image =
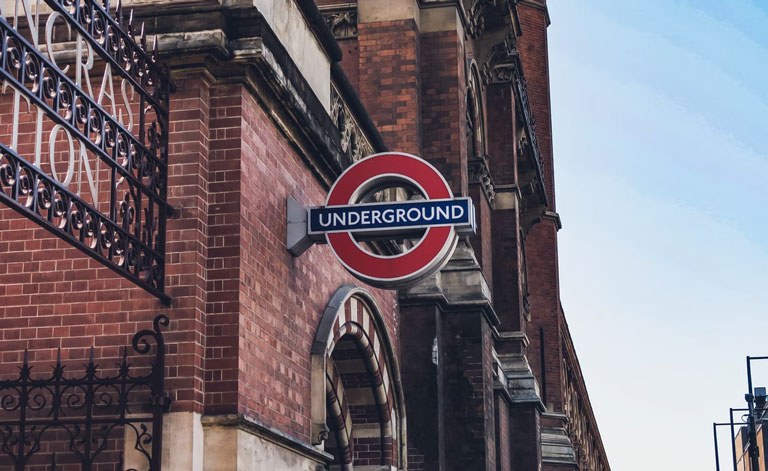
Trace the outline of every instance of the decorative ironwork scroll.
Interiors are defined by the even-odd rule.
[[[126,466],[159,471],[161,466],[163,414],[170,406],[170,398],[164,394],[164,340],[160,328],[168,325],[168,317],[161,315],[154,319],[153,330],[142,330],[133,337],[132,347],[139,355],[146,355],[154,349],[154,357],[149,366],[135,366],[130,363],[126,347],[123,351],[123,359],[113,367],[114,374],[104,374],[105,369],[94,362],[92,347],[89,361],[82,375],[71,375],[61,361],[60,353],[50,375],[41,379],[33,375],[26,350],[18,378],[0,381],[0,469],[18,471],[31,469],[62,470],[78,464],[82,471],[90,471],[116,465],[121,471]]]
[[[0,15],[0,74],[4,93],[9,85],[14,95],[12,142],[0,144],[0,201],[169,304],[170,300],[164,292],[166,218],[169,210],[167,202],[168,150],[168,110],[170,87],[169,73],[158,64],[157,38],[150,53],[142,26],[138,39],[134,30],[132,16],[126,21],[119,3],[113,19],[108,1],[103,5],[94,0],[44,0],[53,11],[45,25],[46,51],[38,50],[40,27],[33,24],[37,19],[27,12],[27,28],[23,33]],[[34,151],[20,151],[18,124],[22,99],[27,103],[27,115],[37,111]],[[75,35],[75,62],[64,66],[54,47],[57,26]],[[93,68],[94,51],[104,63],[100,91],[95,93],[87,71]],[[76,167],[79,180],[77,189],[73,189],[73,178]],[[120,93],[116,93],[113,81],[120,79]],[[48,135],[48,146],[41,145],[44,132]],[[79,191],[85,183],[86,191]]]

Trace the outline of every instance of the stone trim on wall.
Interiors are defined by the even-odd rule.
[[[335,363],[329,359],[326,364],[326,404],[327,410],[330,414],[329,421],[335,425],[335,435],[337,447],[341,449],[339,456],[342,462],[340,463],[342,470],[347,471],[352,470],[352,460],[353,456],[352,449],[352,421],[346,394],[341,377],[336,368]]]
[[[330,114],[333,121],[339,131],[341,138],[341,149],[353,163],[363,158],[374,153],[373,147],[370,141],[363,131],[355,116],[336,86],[332,82],[331,91],[331,110]]]
[[[371,379],[375,402],[380,411],[381,439],[391,439],[395,446],[397,456],[389,456],[386,447],[382,447],[383,456],[393,466],[405,468],[407,459],[407,445],[405,431],[405,409],[399,370],[387,329],[379,309],[371,295],[366,290],[350,285],[343,285],[331,298],[321,318],[311,351],[312,359],[312,382],[311,439],[314,446],[322,447],[324,439],[328,436],[326,403],[328,396],[328,384],[335,385],[338,375],[330,374],[328,366],[336,344],[345,336],[350,336],[359,349]],[[344,397],[336,397],[340,406],[335,418],[349,424],[344,412]],[[343,455],[351,454],[351,450],[345,449]]]
[[[488,167],[487,158],[483,158],[481,159],[473,159],[468,162],[468,185],[477,184],[481,186],[484,194],[489,204],[493,207],[493,203],[495,198],[495,190],[493,180]]]
[[[558,425],[542,426],[541,433],[542,464],[553,466],[564,466],[573,469],[579,469],[575,450],[564,425],[567,419],[562,414],[542,413],[542,421],[559,423]]]
[[[200,418],[204,434],[203,469],[207,471],[230,471],[234,469],[241,471],[254,471],[288,469],[302,471],[314,471],[319,467],[325,467],[333,461],[333,456],[288,435],[253,418],[238,414],[224,414],[220,415],[205,415]]]
[[[564,428],[573,445],[575,457],[586,469],[600,471],[611,468],[608,463],[604,446],[599,431],[590,400],[568,326],[561,308],[560,319],[562,331],[563,373],[561,380],[564,397],[564,415],[567,419]]]
[[[479,49],[476,53],[482,60],[481,78],[484,92],[491,87],[508,87],[515,100],[515,115],[518,125],[515,131],[518,183],[520,194],[519,204],[521,224],[526,235],[533,225],[540,221],[550,203],[544,185],[544,173],[541,152],[536,133],[536,124],[529,99],[527,86],[517,45],[517,31],[509,31],[508,26],[506,30],[493,32],[495,39],[491,39],[491,32],[485,32],[489,37],[487,41],[478,41]],[[497,157],[491,154],[492,159]]]
[[[280,37],[256,8],[220,6],[203,10],[187,4],[178,4],[169,15],[161,17],[153,31],[158,34],[161,55],[170,65],[175,78],[202,73],[211,84],[241,82],[247,84],[277,126],[292,143],[300,155],[315,173],[324,186],[329,187],[340,173],[353,162],[351,157],[358,146],[350,145],[351,139],[347,136],[345,150],[342,145],[344,126],[340,131],[331,116],[331,94],[341,98],[346,113],[352,117],[354,124],[350,129],[358,136],[358,141],[365,144],[358,154],[386,151],[386,146],[357,94],[338,63],[331,63],[328,69],[312,70],[313,74],[325,74],[324,89],[319,90],[305,78],[306,67],[302,68],[289,53]],[[154,12],[137,9],[137,16],[147,17]]]
[[[356,38],[358,31],[357,24],[358,20],[357,5],[354,3],[347,3],[334,5],[320,6],[319,9],[323,16],[328,27],[336,40],[340,40]]]

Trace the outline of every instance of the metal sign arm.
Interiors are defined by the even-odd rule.
[[[286,243],[286,248],[294,257],[298,257],[311,247],[316,242],[309,237],[308,232],[308,210],[293,198],[289,196],[286,201],[286,214],[287,220]]]

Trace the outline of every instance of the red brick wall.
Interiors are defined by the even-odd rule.
[[[494,259],[493,272],[494,279],[493,290],[494,308],[500,320],[500,331],[519,331],[524,329],[525,318],[521,310],[522,289],[521,282],[520,232],[518,210],[513,207],[502,209],[497,208],[492,213],[492,224],[491,245]],[[490,171],[499,192],[502,186],[518,184],[517,175],[516,132],[517,128],[514,96],[511,84],[490,85],[486,89],[488,150]],[[499,193],[496,197],[512,199],[512,195]]]
[[[291,195],[304,205],[320,205],[325,199],[325,191],[286,140],[273,126],[268,117],[250,94],[243,89],[241,93],[242,119],[241,188],[240,268],[239,403],[240,412],[254,415],[262,421],[305,440],[309,440],[310,349],[321,314],[334,291],[344,283],[361,284],[345,271],[327,246],[315,246],[298,258],[293,258],[285,249],[285,199]],[[383,313],[392,339],[398,339],[399,324],[395,292],[371,289]]]
[[[519,224],[517,212],[512,209],[509,210],[495,210],[492,215],[493,224],[496,230],[492,231],[492,253],[495,261],[493,265],[494,277],[493,294],[494,308],[500,320],[500,330],[509,332],[520,331],[525,328],[525,317],[521,312],[521,304],[522,290],[520,282],[521,263],[519,255]]]
[[[493,344],[491,327],[479,311],[452,311],[441,314],[440,339],[440,367],[444,421],[440,429],[444,434],[444,446],[447,469],[464,470],[487,470],[496,468],[496,447],[495,404],[493,388],[492,357],[491,351]]]
[[[406,403],[408,439],[408,470],[418,470],[439,471],[444,465],[441,461],[444,447],[441,442],[444,438],[443,407],[439,398],[442,393],[441,378],[438,367],[432,361],[432,349],[435,338],[440,336],[439,309],[434,305],[421,304],[402,307],[403,318],[407,320],[408,328],[403,330],[401,340],[403,346],[402,355],[402,379]]]
[[[241,263],[240,232],[242,198],[240,194],[241,136],[241,86],[234,85],[213,87],[210,93],[210,143],[208,229],[207,247],[208,251],[206,284],[208,292],[205,327],[206,339],[206,368],[205,413],[236,412],[239,367],[238,363],[239,331],[238,320],[240,308],[239,303],[239,284]]]
[[[499,471],[511,471],[511,462],[509,440],[510,440],[509,419],[509,408],[505,400],[500,395],[496,395],[496,424],[497,430],[496,434],[497,452],[497,465],[496,469]]]
[[[514,96],[511,84],[500,84],[496,85],[490,85],[486,88],[487,132],[488,138],[487,143],[489,158],[489,165],[495,185],[505,185],[517,183],[517,166],[516,141],[517,127]]]
[[[559,286],[556,262],[557,258],[556,227],[552,221],[544,221],[534,225],[526,239],[526,259],[528,266],[528,275],[530,291],[529,301],[531,306],[531,320],[528,324],[528,334],[530,342],[528,359],[540,385],[546,384],[546,391],[541,392],[545,396],[548,407],[554,407],[554,411],[562,412],[563,394],[560,386],[562,353],[560,340],[561,336],[558,314],[559,298]],[[540,351],[542,343],[540,334],[542,327],[544,334],[544,359],[547,378],[542,378],[542,368]]]
[[[542,164],[545,184],[550,205],[550,210],[555,211],[555,199],[552,145],[551,112],[549,81],[547,29],[548,24],[546,10],[522,3],[517,6],[522,30],[522,35],[518,37],[518,48],[523,66],[531,108],[536,122],[536,134],[543,160]]]
[[[526,240],[526,256],[528,270],[532,319],[528,327],[528,334],[531,341],[529,360],[539,382],[543,383],[542,368],[545,368],[547,405],[560,413],[563,409],[563,393],[560,386],[562,353],[559,314],[559,283],[557,243],[557,230],[553,221],[545,220],[533,226]],[[523,64],[531,108],[536,121],[536,134],[541,153],[545,187],[549,201],[549,211],[555,211],[555,201],[551,129],[551,117],[549,93],[548,63],[546,31],[547,25],[546,12],[542,9],[526,4],[519,4],[518,9],[523,34],[518,39],[518,46]],[[542,365],[540,352],[541,344],[540,334],[542,327],[544,334],[544,365]]]
[[[541,427],[540,416],[535,406],[528,406],[524,405],[514,407],[510,409],[509,426],[510,439],[509,444],[511,449],[510,453],[511,469],[516,470],[537,470],[541,469],[541,450],[540,435]]]
[[[206,271],[208,254],[207,237],[209,146],[210,90],[205,81],[198,77],[177,81],[178,91],[172,96],[169,144],[169,202],[180,210],[180,218],[169,220],[167,235],[167,270],[169,286],[179,286],[168,290],[174,300],[173,309],[166,313],[171,319],[169,334],[174,330],[174,322],[179,322],[182,315],[185,319],[185,343],[179,346],[178,375],[182,378],[191,376],[191,385],[184,389],[177,390],[175,407],[179,410],[193,410],[200,411],[203,398],[205,375],[205,345],[203,337],[207,307]],[[142,296],[141,290],[133,289],[136,295]],[[156,307],[156,302],[146,302]],[[121,310],[131,307],[121,305]]]
[[[466,82],[463,44],[454,30],[445,32],[423,33],[421,41],[422,77],[423,157],[438,168],[449,183],[455,195],[468,195],[467,181]]]
[[[342,59],[340,63],[351,84],[359,93],[360,89],[359,84],[359,75],[360,55],[358,39],[354,38],[355,39],[346,39],[338,40],[339,47],[341,48],[342,54]]]
[[[48,362],[56,358],[56,351],[60,346],[62,360],[86,360],[90,346],[95,346],[95,358],[114,358],[138,330],[151,327],[151,320],[159,313],[166,313],[172,319],[166,335],[167,354],[167,386],[174,401],[173,410],[202,410],[202,367],[201,322],[203,318],[202,279],[202,244],[204,227],[199,224],[199,213],[206,209],[199,197],[204,191],[206,153],[199,151],[205,128],[202,118],[208,111],[199,105],[201,92],[181,81],[180,92],[173,95],[169,177],[169,201],[182,209],[180,218],[168,222],[167,253],[167,291],[174,299],[173,308],[166,308],[155,298],[47,232],[8,209],[0,209],[0,348],[2,355],[0,369],[4,372],[15,371],[24,348],[28,348],[31,363]],[[23,129],[20,143],[32,137]],[[22,115],[22,120],[32,120],[34,115]],[[6,113],[1,121],[10,122]],[[20,144],[23,155],[30,155]],[[10,139],[5,133],[4,143]]]
[[[359,62],[359,94],[362,101],[390,150],[422,155],[420,62],[419,57],[420,40],[413,19],[369,23],[358,24]]]
[[[468,193],[472,199],[475,207],[477,229],[475,235],[470,238],[471,244],[474,250],[476,256],[481,266],[482,272],[493,294],[493,254],[492,241],[493,229],[492,225],[493,211],[485,195],[482,185],[478,184],[471,184]]]
[[[0,209],[0,372],[14,373],[27,346],[33,363],[50,362],[61,345],[63,360],[87,360],[89,346],[95,345],[95,358],[115,357],[136,331],[150,327],[153,316],[164,312],[172,320],[167,332],[167,388],[174,400],[173,411],[190,410],[206,413],[243,412],[302,440],[309,440],[310,388],[310,348],[321,313],[333,292],[344,283],[360,284],[335,260],[328,246],[317,246],[295,259],[285,249],[285,198],[290,194],[304,204],[321,204],[326,192],[246,88],[238,84],[209,86],[202,78],[178,78],[171,105],[169,201],[180,210],[180,217],[168,221],[167,293],[174,299],[172,308],[164,308],[158,300],[8,209]],[[398,342],[399,322],[395,292],[371,289],[385,317],[391,338]]]

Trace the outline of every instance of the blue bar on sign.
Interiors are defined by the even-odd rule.
[[[342,232],[350,231],[356,232],[388,230],[453,225],[474,226],[473,211],[470,198],[460,198],[451,200],[411,201],[387,203],[364,204],[345,206],[318,207],[309,209],[309,233]]]

